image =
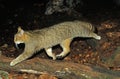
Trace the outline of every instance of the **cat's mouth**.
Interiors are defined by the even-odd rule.
[[[16,44],[15,45],[17,49],[19,49],[19,45],[23,43],[23,42],[18,41],[14,43]]]
[[[18,45],[20,44],[15,43],[15,47],[18,49],[19,49]]]

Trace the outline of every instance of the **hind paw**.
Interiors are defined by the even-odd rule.
[[[65,58],[61,55],[56,55],[56,59],[62,59]]]

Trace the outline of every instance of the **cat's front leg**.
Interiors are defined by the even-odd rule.
[[[11,60],[10,66],[13,66],[25,60],[33,55],[33,51],[31,52],[24,52],[15,59],[12,61]]]

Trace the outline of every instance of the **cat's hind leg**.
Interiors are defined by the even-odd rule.
[[[60,59],[66,56],[70,51],[70,46],[72,39],[70,38],[65,40],[60,44],[63,50],[60,54],[56,55],[56,58],[59,59]]]
[[[56,60],[56,57],[54,53],[52,53],[52,48],[45,48],[45,50],[48,56],[53,58],[53,60]]]

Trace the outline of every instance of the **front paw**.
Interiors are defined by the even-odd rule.
[[[14,60],[10,62],[10,66],[13,66],[17,64],[16,60]]]

